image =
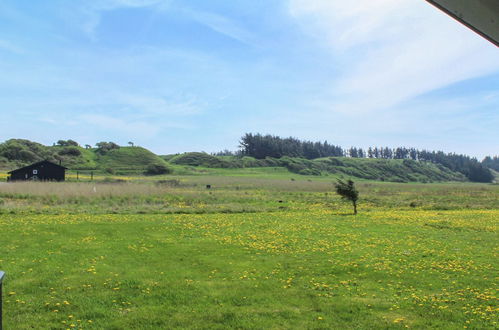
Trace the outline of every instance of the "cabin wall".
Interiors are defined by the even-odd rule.
[[[49,181],[65,181],[65,170],[58,167],[47,165],[49,164],[44,164],[39,166],[28,168],[13,172],[10,177],[10,181],[30,180]]]

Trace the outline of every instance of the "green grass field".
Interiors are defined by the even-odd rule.
[[[459,183],[439,184],[402,184],[363,182],[358,183],[361,196],[358,216],[352,216],[350,206],[332,192],[332,178],[295,177],[266,168],[267,174],[225,170],[204,175],[164,177],[162,183],[154,183],[151,178],[131,179],[124,183],[30,183],[0,184],[0,269],[8,273],[4,285],[4,329],[155,329],[159,328],[244,329],[397,329],[402,328],[493,329],[498,327],[497,270],[499,207],[499,185]]]

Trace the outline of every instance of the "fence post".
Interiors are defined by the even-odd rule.
[[[2,316],[2,284],[5,273],[2,271],[0,271],[0,330],[2,330],[2,323],[3,325]]]

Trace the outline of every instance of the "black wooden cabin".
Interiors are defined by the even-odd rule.
[[[8,181],[18,181],[22,180],[25,181],[29,180],[36,181],[65,181],[65,173],[66,167],[45,160],[8,172],[11,175],[8,177]]]

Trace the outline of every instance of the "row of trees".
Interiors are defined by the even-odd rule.
[[[309,159],[313,159],[323,157],[344,156],[345,152],[340,146],[330,145],[327,141],[321,142],[301,141],[295,138],[282,138],[277,136],[256,134],[246,133],[241,139],[240,143],[241,153],[258,159],[263,159],[266,157],[280,158],[284,156],[295,157],[299,157]]]
[[[413,148],[399,147],[395,148],[381,147],[370,147],[366,150],[355,147],[344,149],[339,146],[330,144],[326,141],[322,142],[301,141],[295,138],[282,138],[277,136],[246,133],[240,140],[240,152],[242,155],[249,156],[259,159],[263,159],[267,157],[280,158],[284,156],[312,159],[323,157],[343,157],[364,158],[387,159],[408,159],[431,162],[442,165],[454,171],[462,173],[472,181],[481,182],[491,182],[493,179],[493,175],[487,166],[490,164],[499,168],[499,161],[497,157],[491,158],[486,158],[483,163],[478,162],[477,159],[464,155],[436,151],[420,150]]]
[[[95,147],[96,147],[98,152],[101,153],[105,153],[111,150],[115,149],[119,149],[120,147],[119,145],[113,142],[108,142],[103,141],[96,143]],[[70,139],[68,140],[58,140],[56,144],[55,142],[53,145],[55,146],[70,147],[72,146],[77,147],[81,146],[75,141]],[[129,146],[133,147],[135,146],[134,142],[129,141],[128,144]],[[85,149],[91,149],[92,147],[91,145],[85,144]]]
[[[59,140],[55,143],[52,145],[57,146],[64,146],[62,147],[70,146],[74,146],[78,147],[79,143],[73,140],[69,139],[67,140]],[[96,143],[96,147],[101,150],[103,146],[105,150],[106,149],[110,146],[112,147],[109,149],[115,149],[120,147],[116,143],[112,142],[105,142],[104,141]],[[129,146],[134,147],[134,142],[129,141],[128,144]],[[90,149],[92,145],[85,144],[85,149]]]

